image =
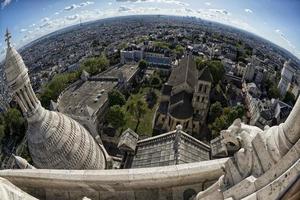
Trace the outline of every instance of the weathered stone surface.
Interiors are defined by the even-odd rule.
[[[230,198],[237,199],[241,199],[246,196],[251,194],[256,191],[255,185],[254,183],[256,179],[255,177],[251,176],[249,176],[238,184],[223,192],[224,198],[228,199]]]
[[[241,124],[238,119],[228,129],[221,132],[225,143],[230,142],[240,147],[233,157],[225,163],[225,174],[223,178],[218,181],[215,185],[214,191],[210,188],[205,191],[198,194],[197,199],[205,198],[210,199],[216,199],[216,190],[221,190],[223,194],[218,199],[229,198],[239,199],[243,198],[254,199],[277,199],[281,193],[289,189],[288,187],[300,174],[298,169],[300,154],[299,155],[300,133],[300,99],[299,97],[290,115],[287,119],[285,123],[266,129],[262,132],[258,131],[256,127],[249,126]],[[256,195],[251,195],[251,193]]]
[[[193,189],[197,192],[204,189],[201,184],[208,186],[210,183],[215,181],[223,172],[221,167],[229,158],[221,159],[201,162],[171,166],[152,168],[129,169],[115,170],[65,170],[27,169],[25,174],[23,170],[0,170],[0,177],[4,177],[12,181],[17,187],[28,186],[23,190],[30,192],[35,189],[40,191],[42,197],[46,190],[54,190],[67,191],[72,193],[72,191],[79,191],[83,194],[98,192],[100,192],[100,199],[102,198],[102,194],[109,196],[122,192],[134,192],[136,199],[144,199],[142,198],[137,198],[146,195],[157,197],[161,195],[174,197],[181,196],[180,193],[173,192],[180,189],[182,193],[189,188]],[[166,188],[163,190],[158,190],[162,188]],[[129,194],[130,193],[127,193],[126,199]]]
[[[38,200],[32,196],[31,196],[20,189],[12,184],[8,181],[2,178],[0,178],[0,195],[1,199],[6,200]]]

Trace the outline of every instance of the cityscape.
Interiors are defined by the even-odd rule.
[[[299,24],[293,19],[299,15],[300,3],[293,0],[255,3],[249,2],[235,4],[230,1],[226,7],[223,1],[207,1],[203,2],[166,0],[158,1],[128,1],[86,2],[74,0],[72,5],[64,1],[44,2],[1,0],[2,17],[0,51],[0,199],[43,199],[47,200],[98,199],[179,199],[187,200],[214,199],[299,199],[300,167],[300,66],[298,37],[293,37],[292,29],[300,35]],[[292,9],[285,17],[286,29],[280,28],[283,22],[278,21],[272,33],[268,32],[275,25],[263,20],[264,15],[258,7],[270,6],[275,10],[281,7]],[[30,5],[40,11],[27,17],[29,21],[65,5],[53,15],[42,19],[41,23],[19,31],[15,30],[25,25],[15,19],[29,12],[22,9]],[[260,22],[241,16],[257,14]],[[278,20],[272,11],[268,11],[273,20]],[[13,14],[10,21],[5,21]]]

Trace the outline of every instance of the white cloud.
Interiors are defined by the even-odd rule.
[[[136,3],[151,2],[160,3],[173,4],[181,6],[189,6],[189,4],[185,2],[177,0],[115,0],[118,2],[129,2]]]
[[[132,10],[131,8],[124,6],[120,6],[122,7],[119,7],[118,11],[121,12],[126,12]]]
[[[112,2],[108,2],[108,5],[111,6],[112,4]]]
[[[46,22],[50,20],[48,17],[45,17],[41,19],[41,22]]]
[[[220,14],[226,15],[230,15],[230,14],[227,10],[223,9],[209,9],[209,11],[214,12]]]
[[[292,44],[292,43],[287,37],[280,29],[276,29],[275,31],[278,35],[288,46],[292,52],[293,53],[299,55],[300,55],[300,52],[296,49],[295,45]]]
[[[4,8],[5,7],[11,3],[13,1],[11,0],[2,0],[1,7],[3,10]]]
[[[295,47],[288,39],[285,35],[280,29],[276,29],[275,31],[279,36],[279,37],[287,43],[290,47],[295,48]]]
[[[191,13],[195,11],[189,8],[185,8],[185,10],[187,13]]]
[[[248,9],[244,9],[245,12],[249,13],[253,13],[253,11],[252,10],[247,8]]]
[[[80,7],[85,7],[85,6],[94,4],[94,2],[88,1],[84,2],[79,4]]]
[[[76,4],[73,4],[64,8],[65,11],[69,11],[74,9],[78,7]]]
[[[206,7],[207,6],[211,6],[211,3],[209,2],[205,2]]]
[[[47,22],[42,24],[39,26],[40,29],[48,27],[51,25],[51,22]],[[38,30],[39,30],[39,29],[38,28]]]
[[[26,32],[28,30],[24,28],[23,28],[19,31],[22,32]]]
[[[80,16],[77,14],[73,15],[71,15],[66,17],[67,20],[75,20]]]
[[[69,11],[74,10],[74,9],[83,7],[94,4],[94,2],[92,1],[85,1],[87,2],[83,2],[79,4],[73,4],[64,8],[65,11]]]

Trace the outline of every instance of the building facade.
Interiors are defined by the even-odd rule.
[[[286,93],[289,89],[291,83],[294,75],[296,71],[294,67],[292,65],[291,61],[287,61],[289,62],[285,62],[281,72],[281,77],[280,81],[278,85],[278,88],[282,97],[284,97]]]
[[[158,132],[167,132],[175,129],[178,124],[182,125],[184,131],[191,134],[200,132],[201,127],[206,120],[209,104],[209,96],[212,82],[212,78],[208,66],[201,70],[196,70],[196,64],[192,55],[187,55],[179,63],[179,65],[174,68],[167,83],[163,87],[161,101],[156,116],[154,129]]]

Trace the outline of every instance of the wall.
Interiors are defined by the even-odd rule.
[[[57,200],[62,199],[66,200],[70,199],[82,199],[83,196],[93,199],[132,199],[136,200],[151,199],[159,200],[160,199],[183,199],[184,192],[189,189],[197,192],[205,189],[218,179],[223,173],[221,167],[227,159],[222,159],[186,164],[162,167],[134,169],[110,170],[57,170],[37,169],[33,170],[29,169],[25,170],[4,170],[0,171],[0,176],[8,180],[12,183],[26,192],[40,199],[53,200]]]

